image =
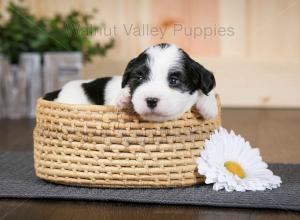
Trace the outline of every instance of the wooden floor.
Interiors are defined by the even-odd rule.
[[[208,207],[186,206],[168,206],[145,204],[110,203],[98,202],[74,201],[43,200],[5,199],[0,201],[0,220],[5,219],[28,219],[32,220],[37,219],[82,219],[86,220],[91,219],[116,219],[129,220],[140,219],[144,220],[153,219],[204,219],[300,219],[300,213],[285,211],[249,209],[218,208]],[[223,126],[228,129],[232,129],[249,140],[253,147],[260,147],[263,158],[268,162],[293,163],[300,163],[300,110],[279,110],[257,109],[225,109],[222,114],[223,120]],[[34,120],[23,119],[21,120],[0,120],[0,151],[32,151],[32,130],[34,126]]]

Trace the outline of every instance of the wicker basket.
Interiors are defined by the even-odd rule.
[[[178,120],[156,123],[144,121],[134,114],[119,110],[113,106],[79,105],[62,104],[39,99],[37,107],[37,121],[34,133],[34,158],[36,175],[41,178],[56,183],[94,187],[117,187],[121,188],[140,187],[164,187],[187,186],[203,182],[203,177],[197,174],[195,159],[199,156],[205,140],[217,128],[221,125],[220,114],[216,120],[203,120],[194,109],[184,114],[182,118]]]

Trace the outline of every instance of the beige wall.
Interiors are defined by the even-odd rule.
[[[50,16],[56,13],[65,13],[72,9],[91,13],[93,8],[97,8],[98,12],[95,16],[95,25],[104,20],[108,28],[117,25],[116,45],[106,58],[95,58],[93,62],[85,66],[85,77],[122,73],[127,61],[136,55],[148,46],[158,42],[172,42],[185,49],[196,59],[215,72],[217,78],[218,88],[223,98],[224,105],[231,106],[274,107],[300,107],[300,43],[300,0],[167,0],[129,0],[125,1],[117,0],[24,0],[24,4],[28,6],[32,12],[40,16]],[[174,36],[172,28],[174,24],[181,24],[185,27],[232,27],[234,31],[234,36],[215,36],[204,39],[200,37],[196,38],[185,36],[182,32]],[[127,36],[122,26],[123,24],[130,25],[137,25],[148,24],[154,27],[167,28],[166,34],[162,39],[158,36],[149,35],[139,36]],[[105,41],[108,37],[98,34],[94,38]],[[0,8],[4,8],[8,1],[0,0]]]
[[[292,59],[300,57],[300,0],[294,0],[181,0],[124,0],[32,0],[24,0],[24,5],[28,6],[33,13],[39,16],[50,16],[57,13],[65,13],[73,9],[91,13],[95,7],[98,11],[95,15],[94,24],[105,22],[109,28],[115,25],[119,28],[116,36],[116,48],[108,55],[114,59],[117,55],[119,59],[126,59],[130,56],[134,56],[146,47],[154,43],[161,42],[174,42],[185,49],[194,56],[201,57],[212,57],[216,56],[227,57],[258,57],[271,58],[275,57]],[[234,28],[234,36],[230,37],[221,37],[223,36],[209,37],[205,40],[201,37],[194,39],[189,36],[185,36],[182,31],[174,36],[172,26],[175,24],[181,24],[187,27],[208,27],[221,26]],[[158,36],[151,36],[133,37],[133,35],[128,37],[122,27],[123,24],[130,25],[130,24],[137,25],[148,24],[155,27],[168,28],[166,34],[163,39]],[[0,8],[2,12],[10,0],[0,0]],[[104,40],[108,38],[99,32],[95,38]]]

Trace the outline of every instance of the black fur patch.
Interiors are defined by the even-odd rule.
[[[190,86],[190,80],[188,76],[187,75],[184,70],[180,71],[171,69],[168,74],[168,76],[167,81],[168,79],[169,86],[171,89],[175,89],[183,93],[186,92],[190,92],[191,94],[196,90],[193,90]],[[177,79],[177,83],[176,84],[172,84],[171,81],[172,78],[175,79],[173,78]]]
[[[189,88],[190,94],[197,90],[201,90],[205,95],[209,95],[208,94],[216,85],[215,79],[213,73],[208,70],[201,65],[197,62],[190,58],[190,57],[186,52],[181,49],[180,49],[182,53],[183,65],[184,70],[185,74],[185,85]]]
[[[104,78],[99,78],[87,83],[83,83],[82,86],[83,89],[88,98],[93,104],[100,105],[104,105],[105,99],[104,101],[105,90],[107,83],[113,78],[111,77],[102,77]]]
[[[159,48],[163,49],[167,48],[171,45],[167,43],[160,43],[156,45],[155,46],[161,47]]]
[[[148,65],[147,67],[147,63],[148,55],[144,52],[143,52],[136,58],[135,58],[129,62],[125,70],[122,81],[122,88],[126,87],[124,86],[129,86],[131,94],[133,94],[136,88],[143,83],[148,80],[149,80],[149,75],[150,71]]]
[[[58,96],[61,90],[55,90],[57,91],[50,92],[44,95],[43,99],[48,100],[46,101],[51,101],[55,100]]]

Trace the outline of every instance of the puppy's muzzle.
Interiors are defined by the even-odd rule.
[[[150,97],[146,98],[146,100],[147,105],[150,109],[154,109],[157,105],[157,104],[159,101],[159,99],[154,97]]]

